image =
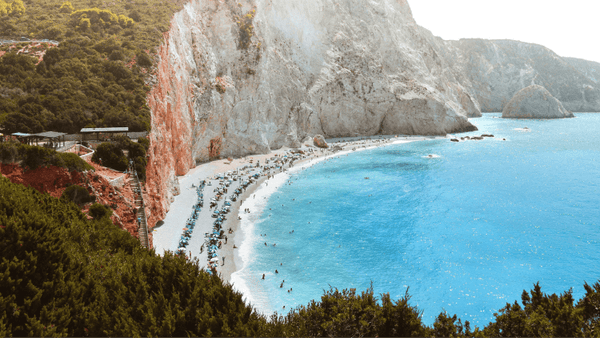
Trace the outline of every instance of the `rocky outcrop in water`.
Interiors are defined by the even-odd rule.
[[[531,85],[517,92],[514,96],[504,108],[502,115],[503,118],[534,118],[547,119],[573,117],[575,116],[565,109],[559,100],[552,96],[544,87],[537,85]]]
[[[159,53],[160,60],[153,88],[148,99],[152,113],[152,127],[147,189],[151,199],[149,209],[159,219],[164,215],[174,192],[175,176],[184,174],[196,163],[219,157],[262,153],[285,146],[297,147],[306,136],[320,134],[326,137],[337,137],[384,134],[410,134],[439,135],[477,129],[467,120],[467,116],[480,116],[479,108],[470,89],[462,85],[447,62],[436,52],[443,44],[415,23],[406,0],[348,0],[340,2],[325,0],[259,0],[231,1],[191,0],[174,18]]]
[[[516,41],[505,40],[462,39],[458,41],[445,41],[446,51],[445,57],[455,70],[465,75],[466,81],[461,77],[462,86],[471,88],[483,112],[498,112],[503,110],[505,105],[509,102],[516,92],[530,85],[535,84],[543,86],[555,97],[562,102],[566,109],[577,112],[600,112],[600,88],[597,83],[597,73],[600,69],[597,63],[578,59],[563,58],[544,46]]]

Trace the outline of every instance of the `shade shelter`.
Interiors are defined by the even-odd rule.
[[[17,132],[13,133],[11,135],[16,137],[19,142],[24,143],[29,145],[32,143],[33,139],[32,134]]]
[[[66,145],[65,144],[65,137],[66,133],[57,132],[53,131],[47,131],[49,132],[44,132],[31,135],[32,139],[36,142],[36,144],[40,141],[45,141],[46,143],[50,142],[54,149],[55,148]]]
[[[106,128],[82,128],[80,132],[81,137],[81,141],[85,141],[94,140],[102,141],[107,140],[114,136],[119,135],[123,135],[128,136],[128,127],[110,127]]]

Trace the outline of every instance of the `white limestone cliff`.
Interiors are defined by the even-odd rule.
[[[410,134],[439,135],[477,129],[467,121],[467,116],[480,116],[479,108],[470,89],[461,85],[445,60],[437,52],[441,45],[429,32],[416,24],[406,0],[242,0],[192,0],[172,18],[171,27],[159,52],[160,60],[155,84],[148,98],[152,113],[151,147],[147,186],[154,201],[150,211],[162,216],[168,207],[175,176],[185,174],[195,163],[219,156],[234,156],[265,152],[285,146],[298,146],[304,138],[318,134],[330,137],[384,134]]]
[[[461,83],[472,91],[483,112],[501,112],[505,106],[518,91],[533,84],[544,86],[554,97],[560,100],[566,109],[577,112],[600,112],[600,90],[596,78],[599,64],[588,61],[561,57],[548,48],[540,45],[509,40],[462,39],[457,41],[444,41],[446,61],[451,64],[455,72],[465,75],[459,78]]]

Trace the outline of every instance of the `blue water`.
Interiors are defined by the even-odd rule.
[[[431,140],[390,146],[359,152],[317,164],[308,169],[290,175],[289,181],[270,196],[261,218],[254,228],[256,238],[252,244],[253,260],[246,266],[252,275],[268,274],[255,290],[267,295],[257,307],[267,311],[287,312],[291,308],[319,298],[328,287],[367,289],[372,281],[376,294],[389,292],[394,300],[403,296],[408,286],[412,304],[423,310],[423,323],[431,325],[438,314],[444,310],[482,328],[493,319],[493,315],[508,302],[520,301],[520,295],[539,281],[545,293],[560,293],[572,288],[578,300],[584,293],[583,284],[596,282],[600,277],[600,114],[576,114],[577,118],[558,120],[511,120],[495,118],[500,114],[486,114],[481,118],[471,120],[480,130],[459,136],[493,133],[496,138],[456,143],[445,140]],[[530,127],[530,132],[514,130],[525,126]],[[437,154],[439,158],[425,158],[429,154]]]

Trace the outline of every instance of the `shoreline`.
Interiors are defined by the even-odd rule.
[[[258,191],[264,190],[270,181],[274,183],[281,178],[281,174],[303,170],[319,162],[358,151],[366,150],[394,144],[402,144],[416,141],[451,138],[453,135],[441,136],[389,136],[353,137],[336,138],[326,140],[329,146],[327,149],[304,145],[298,149],[304,152],[304,156],[299,156],[290,167],[289,161],[276,170],[263,168],[266,161],[273,158],[282,159],[293,151],[298,150],[284,147],[266,154],[251,155],[231,160],[223,159],[202,164],[190,170],[186,175],[178,177],[180,194],[174,197],[169,210],[160,228],[152,228],[155,253],[163,255],[165,250],[176,251],[180,235],[197,202],[196,190],[191,184],[198,185],[199,181],[212,179],[217,175],[246,166],[251,165],[260,173],[260,177],[240,194],[237,201],[231,203],[230,211],[222,227],[228,237],[226,245],[224,241],[218,251],[219,263],[216,270],[223,281],[233,285],[232,275],[244,269],[248,259],[241,254],[240,250],[246,239],[241,220],[249,218],[250,214],[242,212],[242,205]],[[218,180],[211,180],[213,185],[204,187],[204,198],[205,204],[198,218],[186,255],[193,259],[198,258],[201,268],[205,267],[208,257],[207,249],[200,253],[200,247],[203,241],[202,233],[212,233],[214,218],[210,218],[209,201],[213,189],[217,184]],[[250,289],[243,285],[242,277],[234,277],[238,282],[236,289],[242,293],[247,300]],[[256,219],[260,218],[263,210],[250,210],[257,215]],[[267,202],[272,190],[263,197]],[[223,257],[226,261],[221,265]],[[228,232],[227,229],[232,229],[232,233]],[[256,167],[259,161],[261,165]]]

